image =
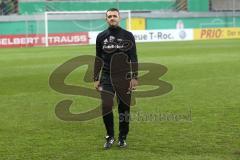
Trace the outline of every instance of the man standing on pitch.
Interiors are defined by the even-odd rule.
[[[138,65],[137,64],[137,58],[135,40],[133,34],[123,29],[119,26],[120,18],[120,14],[118,9],[114,8],[110,8],[106,13],[106,20],[109,26],[109,28],[98,34],[96,42],[96,57],[94,67],[94,87],[101,93],[102,107],[102,113],[103,119],[107,133],[106,138],[106,142],[103,147],[107,149],[112,146],[115,140],[114,137],[114,125],[112,108],[113,106],[113,100],[116,93],[117,98],[119,118],[119,128],[118,143],[119,147],[127,147],[126,140],[129,129],[130,104],[131,98],[131,91],[136,89],[138,83],[137,78]]]

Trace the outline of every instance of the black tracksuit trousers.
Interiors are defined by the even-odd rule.
[[[131,93],[127,92],[128,88],[127,89],[128,85],[124,85],[120,84],[121,88],[116,87],[118,86],[113,85],[109,74],[102,74],[100,81],[100,84],[102,88],[101,94],[102,106],[102,110],[103,120],[106,128],[107,134],[108,135],[114,137],[114,119],[113,112],[114,98],[115,94],[116,94],[118,106],[119,120],[119,137],[126,139],[126,137],[129,131],[130,110]],[[126,86],[125,87],[125,88],[122,87]]]

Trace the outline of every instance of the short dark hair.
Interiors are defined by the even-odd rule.
[[[106,12],[107,15],[107,12],[111,11],[115,11],[119,13],[120,13],[118,9],[116,8],[109,8]]]

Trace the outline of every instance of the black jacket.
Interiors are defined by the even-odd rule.
[[[94,81],[100,80],[99,79],[99,75],[101,70],[101,68],[103,73],[108,74],[110,73],[110,68],[111,64],[110,63],[112,58],[114,54],[121,53],[119,52],[126,54],[128,57],[128,61],[131,62],[132,75],[130,76],[133,78],[137,78],[138,64],[137,65],[138,60],[137,58],[135,41],[134,37],[132,33],[121,28],[119,27],[113,28],[109,28],[98,34],[96,41],[96,57],[94,67]]]

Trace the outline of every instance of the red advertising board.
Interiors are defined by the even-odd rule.
[[[28,35],[0,35],[0,48],[19,47],[24,47],[41,46],[45,46],[45,35],[43,34],[30,34]],[[88,32],[80,32],[78,33],[67,33],[49,34],[48,36],[48,40],[49,46],[63,45],[75,44],[75,45],[79,44],[80,45],[85,44],[89,44],[89,39]]]

